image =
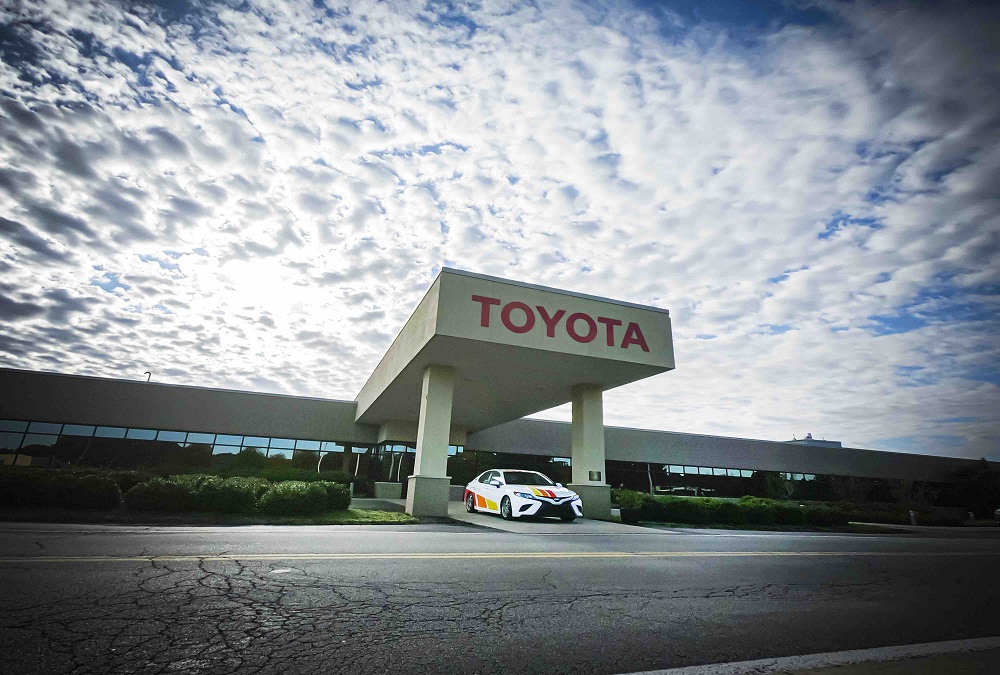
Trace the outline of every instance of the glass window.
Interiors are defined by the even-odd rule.
[[[800,473],[796,473],[792,474],[792,480],[796,480],[799,481],[804,480],[804,475]]]
[[[21,444],[21,448],[23,449],[38,445],[49,446],[54,445],[58,439],[58,436],[54,435],[38,434],[26,434]]]
[[[699,473],[698,467],[694,466],[689,466],[685,465],[684,468],[684,473],[689,474],[695,474],[695,475]]]
[[[22,433],[6,432],[0,432],[0,450],[5,451],[14,451],[19,447],[22,439]]]
[[[220,444],[231,445],[242,445],[243,436],[227,435],[220,434],[216,437],[215,441]]]
[[[241,449],[239,446],[221,445],[215,445],[213,448],[213,455],[228,454],[238,454]]]
[[[354,454],[366,454],[369,449],[365,446],[353,446],[352,450]]]
[[[713,468],[713,474],[719,476],[726,476],[727,474],[726,469],[722,468]]]
[[[804,480],[808,481],[815,480],[816,476],[813,474],[804,474]]]
[[[162,441],[166,441],[182,443],[186,441],[187,432],[169,431],[159,431],[157,434],[156,439]]]
[[[125,437],[130,439],[153,440],[156,438],[156,430],[138,429],[129,429]]]
[[[95,436],[109,438],[124,438],[126,434],[126,429],[115,427],[97,427]]]
[[[669,473],[685,474],[684,467],[680,465],[668,465]]]
[[[283,457],[287,459],[291,459],[292,455],[292,450],[288,449],[280,448],[272,448],[268,450],[267,456],[270,458],[277,457]]]
[[[699,467],[699,469],[698,473],[702,475],[712,475],[712,468],[708,467]]]
[[[727,469],[726,471],[726,475],[730,477],[740,477],[741,475],[739,470],[733,469]]]
[[[291,439],[286,439],[272,438],[270,443],[270,447],[273,448],[290,449],[294,448],[295,441]]]
[[[267,437],[245,436],[242,444],[247,447],[267,448],[271,439]]]
[[[299,450],[307,450],[316,451],[320,449],[320,442],[316,441],[304,440],[297,440],[295,443],[295,448]]]
[[[58,435],[61,431],[62,425],[60,424],[37,422],[32,422],[27,430],[30,432],[44,434],[54,434]]]
[[[8,420],[0,420],[0,431],[11,432],[22,432],[26,431],[28,424],[27,422]]]
[[[344,447],[341,445],[331,441],[324,441],[321,445],[321,449],[325,452],[338,452],[340,453],[344,451]]]
[[[753,471],[751,470],[740,470],[740,476],[745,478],[749,478],[752,477]]]
[[[568,467],[571,466],[571,458],[565,457],[553,457],[551,460],[552,463],[557,464]],[[461,447],[463,446],[459,446],[461,452],[462,452]]]
[[[95,431],[95,427],[88,425],[81,425],[67,424],[63,426],[62,435],[83,436],[93,436]]]
[[[216,439],[215,435],[213,434],[190,432],[187,436],[187,443],[210,444],[214,444]]]

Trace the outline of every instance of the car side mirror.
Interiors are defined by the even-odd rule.
[[[500,481],[496,480],[491,480],[489,483],[491,486],[499,488],[501,485]]]
[[[559,483],[555,483],[556,487],[562,488],[563,486],[563,484]]]

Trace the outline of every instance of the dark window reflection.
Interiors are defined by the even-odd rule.
[[[45,434],[53,434],[58,435],[63,425],[59,424],[40,422],[31,422],[28,429],[29,432]]]
[[[83,436],[93,436],[95,431],[95,427],[90,425],[80,425],[68,424],[63,427],[62,435]]]
[[[26,422],[10,420],[0,420],[0,431],[5,432],[23,432],[27,430],[28,423]]]
[[[15,451],[20,447],[23,434],[19,433],[4,432],[0,432],[0,452],[8,452]]]

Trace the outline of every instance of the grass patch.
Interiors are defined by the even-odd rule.
[[[0,510],[0,521],[105,524],[126,524],[230,526],[253,525],[392,525],[418,524],[419,520],[405,513],[397,512],[361,510],[350,509],[303,516],[272,516],[264,514],[234,514],[195,512],[179,513],[119,510],[97,510],[37,509],[19,510]]]

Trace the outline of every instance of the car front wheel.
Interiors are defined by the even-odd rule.
[[[508,497],[504,497],[501,503],[501,514],[504,519],[508,520],[512,520],[514,516],[513,515],[512,507],[510,499]]]
[[[470,492],[467,496],[465,505],[468,513],[472,513],[476,512],[475,501],[475,495]]]

